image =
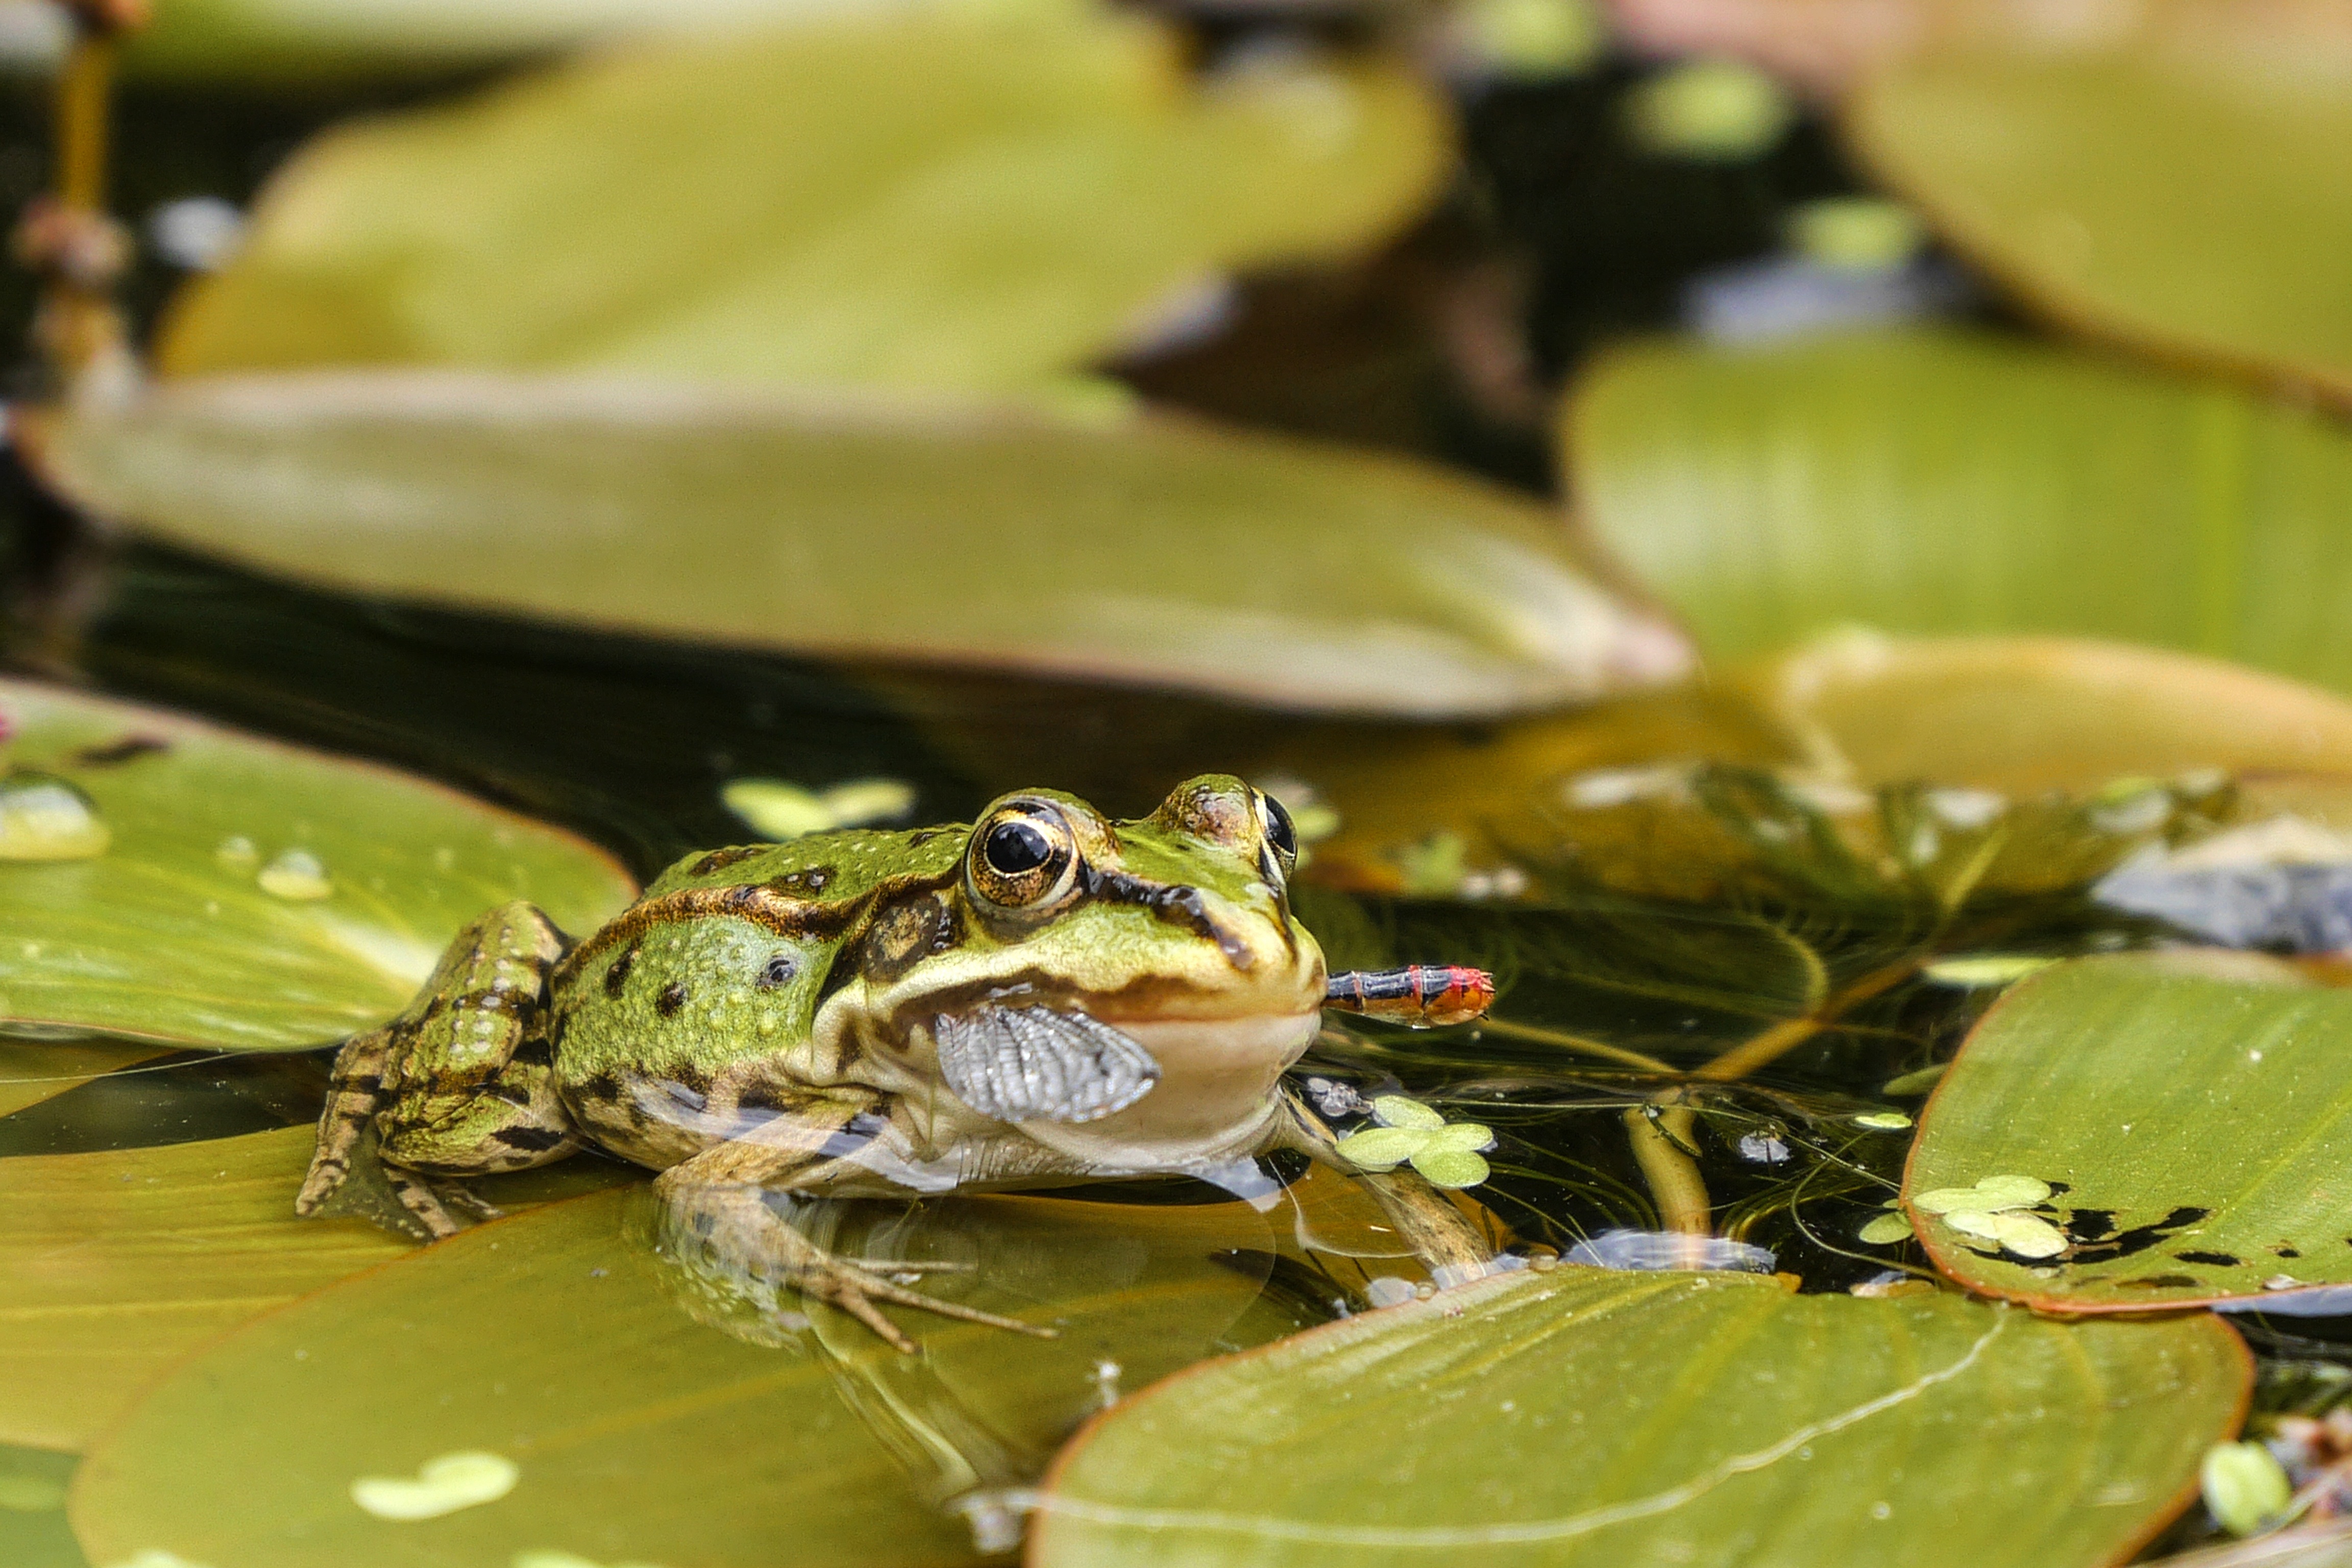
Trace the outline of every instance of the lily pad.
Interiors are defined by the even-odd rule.
[[[1438,105],[1409,72],[1381,65],[1325,66],[1286,56],[1194,83],[1172,30],[1137,14],[1075,5],[834,8],[800,25],[602,53],[496,87],[467,101],[346,126],[306,149],[265,193],[236,258],[175,301],[155,350],[167,374],[362,363],[596,369],[674,378],[998,392],[1036,391],[1158,330],[1229,269],[1339,255],[1381,238],[1419,212],[1444,174],[1449,147]]]
[[[118,1415],[157,1373],[209,1339],[312,1290],[413,1251],[407,1244],[362,1221],[296,1219],[291,1202],[313,1149],[313,1130],[297,1127],[220,1140],[94,1153],[0,1159],[0,1199],[14,1218],[0,1248],[0,1442],[78,1449]],[[515,1209],[636,1178],[635,1168],[584,1158],[478,1184],[487,1199]]]
[[[961,405],[919,416],[903,405],[658,393],[615,385],[387,374],[180,384],[123,411],[68,414],[45,439],[50,471],[70,497],[168,542],[329,586],[624,630],[840,657],[947,661],[1204,689],[1277,705],[1438,716],[1546,706],[1681,671],[1688,658],[1679,636],[1594,584],[1543,508],[1471,480],[1402,460],[1166,420],[1109,429]]]
[[[1685,616],[1706,651],[1726,658],[1776,649],[1830,627],[1861,622],[1900,633],[2056,632],[2147,643],[2231,658],[2341,689],[2352,689],[2352,644],[2336,634],[2352,602],[2352,436],[2323,413],[2267,401],[2249,392],[1979,333],[1926,331],[1849,335],[1784,348],[1736,352],[1661,343],[1614,354],[1589,376],[1568,417],[1572,485],[1596,537]]]
[[[1937,1266],[1976,1290],[2076,1313],[2168,1308],[2232,1298],[2267,1298],[2299,1286],[2352,1283],[2352,1249],[2344,1220],[2352,1161],[2352,1097],[2339,1067],[2352,1042],[2352,993],[2306,984],[2293,969],[2249,955],[2102,957],[2068,962],[2031,975],[2010,990],[1971,1033],[1927,1108],[1904,1184],[1920,1237]],[[1966,1232],[1930,1211],[1988,1177],[2047,1184],[2052,1194],[2032,1212],[2063,1235],[2065,1249],[2046,1258]]]
[[[2074,1326],[1945,1295],[1890,1300],[1790,1295],[1771,1279],[1561,1268],[1498,1278],[1347,1321],[1172,1378],[1096,1421],[1064,1452],[1033,1524],[1032,1568],[1239,1564],[1319,1558],[1397,1565],[1476,1555],[1557,1564],[1643,1562],[1976,1564],[2060,1568],[2121,1562],[2194,1496],[2200,1452],[2235,1431],[2249,1385],[2249,1358],[2232,1332],[2210,1317]]]
[[[1286,1247],[1295,1215],[1233,1204],[1174,1207],[1030,1198],[948,1199],[913,1210],[871,1204],[828,1241],[877,1256],[977,1260],[976,1276],[931,1276],[927,1289],[1062,1329],[1052,1342],[918,1313],[894,1314],[924,1348],[907,1358],[849,1320],[816,1307],[795,1352],[707,1327],[710,1306],[625,1232],[631,1194],[611,1192],[478,1228],[252,1324],[164,1379],[89,1454],[75,1487],[72,1517],[93,1562],[117,1563],[147,1549],[240,1568],[309,1568],[323,1560],[402,1568],[460,1562],[501,1564],[529,1550],[682,1568],[782,1568],[870,1563],[880,1541],[896,1564],[961,1563],[974,1556],[970,1531],[937,1505],[963,1491],[1033,1474],[1072,1425],[1108,1401],[1210,1353],[1260,1342],[1300,1326],[1295,1310],[1260,1294],[1268,1253]],[[418,1523],[367,1513],[350,1496],[360,1478],[413,1479],[429,1460],[467,1452],[498,1455],[518,1470],[510,1493]],[[1305,1223],[1344,1247],[1382,1243],[1370,1202],[1346,1183],[1307,1205]]]
[[[2296,7],[2172,6],[2209,24],[2067,49],[2038,38],[2017,47],[1932,50],[1865,79],[1849,103],[1848,128],[1865,162],[1924,208],[1940,231],[2057,319],[2180,360],[2212,363],[2298,379],[2338,399],[2352,398],[2352,280],[2341,260],[2352,245],[2352,34],[2330,7],[2302,7],[2317,26],[2283,36],[2273,26]]]
[[[46,862],[0,860],[0,1028],[79,1029],[163,1043],[256,1049],[311,1048],[373,1026],[407,1003],[460,924],[505,900],[530,898],[569,931],[589,930],[628,902],[635,887],[615,861],[581,839],[410,776],[263,740],[161,710],[29,683],[0,679],[0,763],[66,780],[84,794],[110,834],[110,847],[91,858]]]
[[[295,1220],[291,1197],[312,1151],[311,1130],[297,1128],[227,1140],[106,1153],[19,1157],[0,1162],[0,1195],[13,1219],[0,1243],[0,1313],[9,1330],[0,1340],[0,1440],[40,1447],[78,1448],[126,1408],[136,1391],[185,1352],[225,1331],[336,1279],[404,1254],[407,1245],[361,1222]]]

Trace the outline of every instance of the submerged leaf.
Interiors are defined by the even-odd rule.
[[[1003,392],[1039,390],[1139,339],[1228,269],[1339,254],[1383,237],[1420,209],[1446,166],[1445,131],[1426,88],[1392,67],[1324,67],[1281,56],[1194,84],[1171,31],[1140,14],[1073,5],[835,8],[802,25],[598,55],[495,88],[468,102],[350,124],[310,146],[269,187],[238,255],[177,300],[156,350],[167,374],[362,363],[592,369],[683,379]]]
[[[1787,348],[1736,352],[1657,344],[1606,359],[1571,404],[1567,435],[1573,487],[1598,537],[1686,616],[1705,647],[1720,657],[1762,652],[1844,623],[1865,622],[1902,633],[2059,632],[2152,643],[2230,658],[2341,689],[2352,687],[2352,645],[2336,634],[2352,595],[2352,437],[2330,417],[2240,390],[1980,333],[1925,331],[1846,335]]]
[[[1913,1206],[1931,1210],[1956,1181],[1989,1168],[2035,1172],[2070,1246],[2062,1258],[2039,1232],[2021,1233],[2040,1252],[1998,1228],[1990,1236],[2018,1256],[2053,1260],[2033,1268],[1990,1256],[1931,1225],[1923,1237],[1936,1264],[1973,1289],[2072,1312],[2167,1308],[2305,1285],[2352,1283],[2352,1255],[2342,1223],[2341,1174],[2352,1160],[2352,1091],[2340,1066],[2352,1043],[2352,993],[2307,985],[2286,966],[2226,953],[2217,959],[2135,954],[2069,961],[2018,983],[1970,1034],[1927,1110],[1906,1177]]]
[[[1276,705],[1438,717],[1539,707],[1681,671],[1687,657],[1678,635],[1595,585],[1543,509],[1485,485],[1396,459],[1166,420],[1108,430],[979,409],[661,394],[608,384],[389,374],[182,384],[121,411],[66,415],[44,443],[51,473],[71,497],[169,542],[323,585],[621,630],[830,656],[972,664],[1202,689]]]
[[[1058,1463],[1032,1528],[1032,1568],[1148,1568],[1337,1560],[1370,1566],[1479,1558],[1547,1563],[1788,1561],[2081,1568],[2126,1558],[2193,1495],[2200,1453],[2236,1427],[2250,1364],[2234,1334],[2209,1316],[2145,1323],[2062,1324],[1947,1295],[1875,1300],[1789,1294],[1776,1280],[1731,1275],[1601,1273],[1565,1268],[1492,1279],[1230,1358],[1158,1385],[1088,1426]]]
[[[0,679],[0,719],[6,761],[72,781],[110,829],[111,846],[95,858],[48,863],[0,861],[0,1034],[10,1026],[71,1028],[174,1044],[262,1049],[311,1048],[377,1025],[407,1002],[462,922],[507,900],[530,899],[572,932],[591,929],[627,902],[635,887],[617,863],[583,840],[411,776],[264,740],[160,710],[26,682]]]

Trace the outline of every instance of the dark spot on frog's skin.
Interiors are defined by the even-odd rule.
[[[584,1100],[599,1103],[615,1103],[621,1099],[621,1087],[617,1077],[608,1071],[592,1076],[572,1087],[572,1097]]]
[[[2189,1288],[2197,1287],[2200,1282],[2191,1277],[2177,1274],[2164,1274],[2128,1279],[2116,1281],[2117,1289],[2149,1289]]]
[[[2275,1256],[2284,1259],[2292,1259],[2298,1258],[2302,1256],[2299,1249],[2284,1243],[2272,1245],[2270,1249]]]
[[[773,988],[789,984],[799,973],[798,959],[790,952],[779,952],[771,956],[762,966],[755,984],[763,988]]]
[[[680,1010],[687,999],[687,989],[683,982],[672,982],[657,994],[655,1000],[656,1012],[664,1018],[671,1017]]]
[[[510,1055],[509,1061],[516,1065],[552,1067],[554,1054],[554,1042],[548,1034],[532,1034],[526,1036]]]
[[[702,856],[688,868],[688,875],[695,877],[708,876],[733,866],[764,852],[766,846],[744,846],[718,849]]]
[[[2114,1211],[2088,1210],[2072,1210],[2064,1227],[2077,1242],[2095,1241],[2111,1234],[2114,1229]]]
[[[836,877],[836,869],[828,864],[799,868],[772,879],[766,886],[776,891],[790,893],[812,893],[823,891]]]
[[[490,1135],[493,1141],[517,1150],[536,1152],[552,1148],[563,1142],[569,1134],[562,1131],[530,1127],[516,1127],[499,1130]]]
[[[859,942],[854,971],[877,982],[894,982],[924,959],[948,952],[961,937],[961,926],[950,900],[935,895],[909,900],[879,912]]]
[[[637,944],[632,944],[622,952],[608,967],[604,977],[604,987],[608,996],[617,997],[622,992],[641,950]]]
[[[134,734],[108,744],[86,747],[71,754],[73,763],[85,767],[108,767],[119,765],[144,755],[166,752],[172,749],[171,742],[151,736]]]
[[[2234,1256],[2221,1252],[2201,1250],[2184,1250],[2173,1255],[2180,1261],[2200,1265],[2222,1268],[2232,1268],[2240,1266],[2242,1260]]]

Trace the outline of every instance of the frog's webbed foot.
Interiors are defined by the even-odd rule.
[[[473,1224],[504,1217],[506,1211],[478,1196],[459,1181],[435,1181],[415,1173],[387,1164],[382,1167],[384,1179],[404,1210],[421,1225],[428,1239],[443,1239]]]
[[[769,1206],[767,1191],[757,1185],[677,1180],[683,1167],[667,1173],[656,1184],[674,1245],[691,1237],[701,1267],[744,1280],[740,1295],[754,1299],[766,1293],[761,1287],[783,1286],[849,1313],[898,1350],[912,1353],[917,1344],[878,1310],[883,1303],[917,1309],[944,1317],[1044,1338],[1057,1338],[1057,1331],[922,1293],[909,1284],[924,1276],[966,1272],[970,1266],[960,1262],[856,1258],[838,1256],[811,1241]]]

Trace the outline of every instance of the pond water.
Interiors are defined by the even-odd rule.
[[[2338,944],[2352,883],[2352,717],[2326,692],[2172,652],[2024,637],[1906,641],[1850,629],[1591,707],[1450,722],[1320,716],[1132,685],[704,647],[298,586],[70,516],[12,458],[0,480],[0,1568],[776,1568],[829,1564],[1412,1563],[1474,1552],[1512,1563],[2112,1564],[2276,1523],[2288,1477],[2352,1509],[2352,1279],[2339,1172],[2352,1151],[2352,994]],[[526,893],[583,934],[667,867],[854,797],[890,827],[969,822],[1008,790],[1058,788],[1129,819],[1202,773],[1232,772],[1288,805],[1306,848],[1289,899],[1337,971],[1458,964],[1495,977],[1486,1017],[1423,1030],[1330,1010],[1286,1087],[1334,1153],[1283,1148],[1186,1174],[888,1199],[770,1195],[760,1215],[964,1315],[887,1308],[915,1354],[745,1258],[719,1219],[657,1194],[649,1172],[593,1149],[468,1186],[494,1213],[427,1247],[363,1138],[352,1182],[318,1219],[294,1217],[341,1036],[399,1006],[458,921]],[[2207,501],[2265,461],[2326,463],[2302,409],[2246,416],[2242,395],[2033,365],[2050,345],[1987,280],[1937,250],[1871,272],[1815,252],[1919,246],[1918,219],[1874,202],[1824,121],[1718,63],[1670,72],[1615,56],[1580,76],[1450,84],[1464,172],[1416,228],[1360,265],[1246,277],[1099,379],[1187,413],[1452,465],[1517,507],[1558,489],[1552,436],[1612,436],[1579,504],[1634,497],[1620,551],[1690,592],[1693,626],[1752,654],[1798,611],[1740,602],[1748,574],[1675,559],[1675,509],[1640,493],[1653,432],[1692,444],[1650,470],[1670,502],[1733,473],[1742,518],[1781,496],[1779,363],[1874,416],[1884,373],[1951,388],[2070,377],[2086,425],[2127,403],[2149,449],[2229,452],[2179,483],[2138,447],[2095,468]],[[119,204],[134,216],[192,195],[241,203],[315,129],[467,85],[257,93],[142,87],[122,105]],[[1760,459],[1682,429],[1675,350],[1659,349],[1552,431],[1548,401],[1629,334],[1684,324],[1721,342],[1811,329],[1855,328],[1794,360],[1725,358]],[[2336,654],[2235,633],[2230,531],[2199,532],[2193,582],[2104,592],[2082,631],[2238,654],[2316,679]],[[1860,516],[1945,457],[1940,426],[1858,437]],[[0,201],[31,195],[47,153],[29,95],[0,132]],[[1963,550],[1931,570],[1913,633],[1988,630],[1943,612],[1981,563]],[[121,289],[142,342],[181,275],[149,254]],[[1252,60],[1253,22],[1189,17],[1202,56]],[[2141,492],[2122,482],[2069,508],[2140,524]],[[1983,330],[1963,342],[1885,325],[1924,315]],[[1499,1262],[1449,1266],[1419,1224]],[[2030,601],[2071,569],[2025,551]],[[0,321],[32,313],[20,279],[0,283]],[[310,750],[268,752],[170,713]],[[2032,402],[1986,396],[1951,424]]]
[[[1046,1312],[1055,1342],[899,1312],[925,1354],[897,1358],[847,1316],[732,1273],[667,1227],[641,1172],[595,1155],[481,1184],[505,1208],[592,1194],[467,1235],[394,1270],[404,1244],[355,1233],[311,1256],[289,1205],[327,1081],[324,1056],[147,1051],[115,1071],[0,1118],[26,1278],[26,1404],[11,1423],[24,1499],[13,1563],[80,1563],[50,1507],[54,1449],[97,1444],[75,1516],[104,1563],[152,1547],[209,1563],[562,1562],[866,1562],[882,1529],[893,1561],[955,1562],[1018,1539],[1023,1499],[1072,1429],[1110,1403],[1188,1364],[1425,1293],[1424,1268],[1347,1181],[1276,1154],[1254,1204],[1192,1178],[1103,1184],[1037,1196],[802,1204],[793,1223],[847,1255],[966,1262],[924,1288],[986,1311]],[[1424,1033],[1334,1016],[1292,1080],[1342,1128],[1387,1094],[1492,1130],[1475,1223],[1522,1257],[1632,1269],[1699,1264],[1777,1273],[1802,1292],[1876,1291],[1933,1275],[1913,1246],[1857,1239],[1895,1197],[1920,1107],[1960,1039],[2025,960],[2147,946],[2160,929],[2081,896],[1829,899],[1852,861],[1818,845],[1821,875],[1808,887],[1800,847],[1780,889],[1699,903],[1597,888],[1533,852],[1509,898],[1410,898],[1303,882],[1297,904],[1339,968],[1465,962],[1496,973],[1502,999],[1486,1022]],[[730,778],[898,778],[915,789],[917,820],[960,820],[1018,781],[1065,781],[1122,811],[1150,805],[1176,756],[1246,769],[1264,749],[1268,716],[1192,700],[850,672],[343,602],[141,548],[128,552],[76,658],[114,689],[425,772],[592,836],[647,879],[677,854],[743,837],[719,798]],[[479,1452],[521,1468],[513,1507],[456,1509],[428,1530],[327,1504],[369,1476],[430,1512],[441,1484],[386,1463]],[[92,1184],[154,1191],[146,1208],[96,1202]],[[1665,1237],[1695,1208],[1716,1242]],[[43,1355],[69,1355],[81,1378],[68,1388]],[[106,1325],[59,1328],[68,1300]],[[446,1489],[499,1488],[458,1468]],[[1704,809],[1739,822],[1736,793]],[[94,1255],[57,1271],[56,1247]]]

